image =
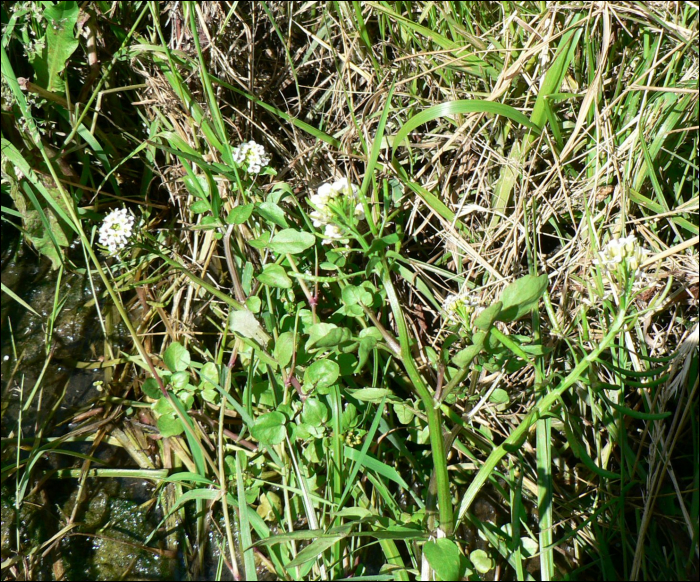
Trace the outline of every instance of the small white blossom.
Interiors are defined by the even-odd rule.
[[[593,262],[602,266],[606,274],[610,274],[617,271],[618,267],[624,263],[631,277],[635,277],[641,266],[647,254],[646,250],[640,247],[634,235],[625,237],[612,239],[608,242],[600,253],[600,258]]]
[[[457,294],[450,294],[444,299],[443,310],[446,312],[449,319],[459,320],[460,311],[464,311],[478,307],[480,306],[479,302],[470,295],[467,289],[466,289]]]
[[[364,208],[358,200],[359,187],[349,182],[347,178],[340,178],[334,182],[322,184],[318,189],[316,193],[309,196],[309,201],[313,208],[310,217],[315,228],[325,227],[323,244],[329,244],[343,238],[342,229],[336,224],[335,213],[338,208],[343,208],[356,219],[360,221],[365,219]]]
[[[106,247],[111,255],[116,254],[116,252],[126,246],[128,240],[132,234],[134,223],[134,217],[126,208],[121,208],[110,212],[105,218],[99,230],[99,242]]]
[[[245,165],[248,172],[256,174],[260,173],[263,167],[267,166],[270,161],[270,157],[267,153],[262,145],[258,144],[255,141],[251,140],[235,148],[233,152],[233,159],[237,164]]]
[[[338,240],[342,239],[342,232],[339,227],[333,224],[329,224],[325,226],[324,233],[324,237],[327,237],[321,242],[324,244],[330,244]]]

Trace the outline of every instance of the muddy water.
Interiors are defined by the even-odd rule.
[[[75,361],[95,361],[101,353],[103,334],[97,315],[91,285],[83,272],[64,273],[59,283],[59,297],[62,307],[53,324],[53,334],[47,348],[47,330],[55,299],[59,271],[51,271],[49,262],[38,258],[26,247],[17,252],[17,244],[3,248],[2,283],[33,308],[38,315],[26,309],[7,294],[2,294],[2,341],[0,347],[2,390],[2,466],[13,465],[17,455],[17,438],[25,439],[19,457],[26,460],[32,448],[46,443],[46,438],[60,436],[69,430],[67,421],[102,395],[95,382],[104,379],[104,370],[76,370]],[[65,534],[42,560],[35,550],[65,527],[75,506],[78,479],[41,479],[54,468],[80,466],[80,461],[66,455],[52,453],[43,455],[35,465],[23,501],[17,504],[17,490],[24,468],[5,479],[0,494],[2,517],[2,562],[15,560],[19,571],[36,579],[98,580],[139,579],[166,580],[185,577],[178,566],[180,560],[159,552],[154,540],[143,550],[144,542],[158,526],[162,516],[152,501],[155,491],[148,482],[122,479],[88,479],[75,517],[79,525]],[[132,466],[123,451],[114,446],[101,446],[96,453],[85,443],[63,443],[60,448],[97,456],[109,467]],[[124,338],[110,338],[113,344],[123,343]],[[102,291],[96,280],[95,287],[98,294]],[[32,443],[39,434],[43,440]]]

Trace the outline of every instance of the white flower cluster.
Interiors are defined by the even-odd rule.
[[[469,308],[475,308],[480,306],[480,303],[473,298],[466,289],[457,294],[451,294],[446,297],[443,306],[444,311],[445,311],[450,319],[459,319],[457,316],[459,310]]]
[[[267,153],[262,145],[258,144],[255,141],[251,140],[235,148],[233,152],[233,160],[239,164],[245,164],[248,172],[256,174],[260,173],[262,169],[270,162],[270,157]]]
[[[354,217],[358,220],[365,220],[363,205],[358,200],[358,187],[350,182],[344,177],[332,183],[323,184],[319,187],[316,194],[312,194],[309,199],[314,208],[310,215],[312,219],[314,227],[325,226],[323,244],[328,244],[343,238],[342,232],[338,225],[334,224],[334,212],[330,205],[332,204],[338,207],[352,208]]]
[[[610,274],[617,271],[620,264],[625,266],[630,276],[635,277],[641,266],[646,256],[647,251],[639,246],[637,239],[634,235],[621,238],[614,238],[609,241],[600,253],[600,258],[593,262],[602,266],[606,274]]]
[[[126,245],[129,238],[132,234],[134,223],[134,217],[126,208],[120,208],[110,212],[105,218],[99,230],[99,242],[108,248],[110,254],[114,254]]]

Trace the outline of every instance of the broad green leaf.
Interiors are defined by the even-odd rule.
[[[452,360],[454,364],[460,368],[464,368],[468,367],[481,350],[481,345],[471,345],[456,354],[455,355]]]
[[[505,322],[516,320],[529,312],[536,307],[537,303],[544,293],[548,284],[548,276],[545,274],[539,276],[527,275],[515,281],[507,286],[503,291],[500,298],[502,305],[501,311],[497,318],[498,319]]]
[[[209,203],[203,200],[198,200],[191,205],[190,210],[195,214],[200,214],[205,212],[210,209]]]
[[[262,218],[275,225],[285,228],[289,226],[286,220],[284,210],[278,205],[272,202],[262,202],[257,206],[256,211]]]
[[[269,491],[262,494],[260,498],[260,502],[256,511],[261,518],[266,521],[277,521],[277,516],[281,516],[283,507],[281,497],[273,492]]]
[[[190,364],[190,356],[189,351],[178,342],[173,342],[166,350],[164,356],[164,361],[166,365],[171,372],[178,372],[186,370]]]
[[[160,388],[158,382],[153,378],[149,378],[144,381],[141,388],[143,393],[147,396],[153,399],[158,399],[162,397],[163,393]]]
[[[383,398],[393,396],[393,392],[389,389],[383,388],[373,388],[365,388],[353,390],[347,390],[351,395],[358,400],[366,402],[380,402]]]
[[[334,324],[326,323],[319,323],[309,327],[309,338],[305,346],[307,350],[313,347],[331,347],[337,345],[343,341],[345,334],[344,329],[338,327]]]
[[[488,554],[488,553],[483,550],[476,550],[471,552],[469,556],[470,560],[474,566],[475,569],[482,574],[485,574],[495,567],[495,563],[494,562]]]
[[[315,398],[307,398],[304,404],[301,416],[303,422],[312,426],[318,427],[328,421],[328,407],[322,402]]]
[[[216,364],[212,362],[206,362],[199,371],[200,378],[213,384],[218,384],[219,380],[219,371]]]
[[[487,331],[491,328],[493,324],[499,317],[500,312],[503,308],[502,301],[498,301],[482,311],[474,320],[473,323],[476,328]]]
[[[359,287],[351,285],[347,285],[342,291],[342,299],[344,304],[348,306],[359,305],[371,306],[372,302],[372,294],[362,287]]]
[[[185,371],[179,371],[172,374],[171,379],[171,383],[174,389],[179,391],[185,389],[188,385],[190,377],[189,373]]]
[[[282,367],[286,367],[291,362],[295,349],[296,342],[295,337],[295,333],[292,331],[287,331],[280,334],[274,348],[274,355],[278,363]]]
[[[442,538],[434,541],[429,541],[424,544],[423,548],[423,552],[428,562],[439,578],[446,581],[459,580],[461,579],[466,569],[466,561],[459,548],[455,542],[446,538]]]
[[[291,280],[282,266],[272,263],[274,264],[268,264],[263,266],[263,272],[255,277],[264,285],[267,285],[273,287],[288,289],[292,287],[292,282]]]
[[[181,434],[185,431],[183,424],[180,419],[170,414],[163,414],[158,418],[156,423],[162,437],[167,437],[176,436]]]
[[[298,254],[311,247],[315,244],[316,238],[311,234],[307,232],[299,231],[292,229],[284,229],[275,235],[268,245],[274,252],[285,254]]]
[[[281,412],[271,412],[262,415],[257,419],[251,429],[251,434],[262,444],[267,446],[280,444],[284,439],[286,432],[285,422],[287,418]]]
[[[43,15],[47,22],[45,38],[45,45],[40,56],[36,57],[32,63],[37,74],[36,80],[37,84],[49,91],[63,94],[65,90],[65,83],[60,74],[66,67],[67,61],[80,44],[75,32],[75,27],[78,19],[79,11],[78,3],[74,1],[64,1],[51,5],[45,4]]]
[[[326,359],[322,359],[316,361],[307,368],[304,374],[304,384],[316,388],[321,388],[330,386],[335,383],[340,374],[339,366],[336,362]]]
[[[393,406],[394,411],[400,423],[406,425],[412,421],[414,417],[414,412],[412,408],[402,403],[394,403]]]
[[[246,222],[251,215],[254,208],[254,204],[247,204],[234,207],[228,214],[226,221],[229,224],[241,224]]]

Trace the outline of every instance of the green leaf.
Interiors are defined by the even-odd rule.
[[[256,213],[269,222],[280,227],[285,228],[289,226],[286,220],[284,210],[278,205],[272,202],[261,202],[256,209]]]
[[[368,292],[365,288],[351,285],[347,285],[342,291],[342,300],[345,305],[350,306],[357,305],[372,306],[372,294]]]
[[[311,543],[302,549],[291,562],[285,566],[288,570],[299,566],[309,561],[314,559],[326,550],[348,535],[352,524],[332,529],[327,534],[323,534],[318,537]],[[333,533],[339,531],[338,533]]]
[[[232,311],[229,317],[229,326],[231,331],[245,338],[252,339],[264,347],[269,342],[270,337],[264,330],[253,314],[246,309]]]
[[[201,380],[209,382],[212,384],[218,384],[219,380],[219,371],[216,364],[212,362],[207,362],[199,371],[199,375]]]
[[[286,432],[285,422],[287,418],[281,412],[271,412],[262,415],[257,419],[251,429],[251,433],[261,444],[269,446],[280,444],[284,439]]]
[[[312,426],[318,427],[327,422],[329,413],[326,404],[315,398],[308,398],[304,403],[301,416],[303,422]]]
[[[260,298],[254,295],[250,295],[246,300],[245,305],[251,312],[255,314],[259,313],[262,305],[262,302]]]
[[[275,235],[268,245],[274,252],[285,254],[298,254],[311,247],[315,244],[316,238],[311,234],[307,232],[299,231],[292,229],[285,229]]]
[[[498,301],[482,311],[473,321],[474,326],[481,330],[488,331],[493,325],[493,323],[497,320],[502,309],[502,301]]]
[[[280,334],[275,345],[274,351],[274,355],[278,363],[282,367],[286,367],[291,362],[295,349],[296,342],[295,337],[295,333],[292,331],[287,331]]]
[[[345,328],[338,328],[335,324],[323,323],[319,323],[309,327],[309,338],[305,346],[307,350],[313,347],[323,348],[336,346],[342,342],[350,339],[350,332]]]
[[[183,424],[179,418],[169,414],[164,414],[159,417],[156,423],[162,437],[166,438],[167,437],[176,436],[181,434],[185,431]]]
[[[423,552],[428,562],[439,578],[443,580],[460,580],[466,569],[466,561],[459,548],[455,542],[446,538],[442,538],[434,541],[429,541],[424,544],[423,548]]]
[[[400,423],[406,425],[412,421],[414,417],[414,412],[412,408],[402,403],[394,403],[393,406],[394,411]]]
[[[455,355],[452,360],[455,365],[460,368],[464,368],[468,367],[481,350],[481,345],[471,345],[466,348],[462,350]]]
[[[277,264],[268,264],[263,266],[263,272],[255,277],[264,285],[267,285],[273,287],[288,289],[292,287],[292,281],[287,275],[283,267]]]
[[[479,100],[460,100],[439,104],[431,107],[409,118],[396,135],[393,141],[392,158],[396,148],[407,138],[409,133],[422,124],[442,117],[468,113],[489,113],[509,118],[539,134],[539,128],[534,124],[522,113],[510,106],[499,103]]]
[[[380,402],[383,398],[393,396],[393,392],[389,389],[383,388],[373,388],[365,388],[353,390],[347,390],[351,395],[358,400],[366,402]]]
[[[501,388],[496,388],[491,394],[488,401],[501,405],[508,404],[510,400],[509,396],[507,391]]]
[[[49,91],[63,94],[65,90],[65,82],[59,75],[65,69],[67,61],[79,45],[79,41],[74,31],[79,15],[78,3],[74,1],[64,1],[51,5],[46,5],[43,14],[47,22],[45,38],[45,46],[40,57],[34,59],[33,65],[37,74],[36,83]]]
[[[187,370],[187,369],[190,364],[190,356],[189,351],[178,342],[173,342],[166,350],[164,356],[164,361],[166,365],[171,372],[178,372]]]
[[[144,381],[141,388],[143,393],[147,396],[153,399],[157,399],[162,398],[163,394],[157,381],[153,378],[149,378]]]
[[[503,291],[500,298],[502,305],[501,313],[498,315],[498,319],[505,322],[516,320],[529,312],[536,307],[537,303],[546,290],[548,283],[547,275],[545,274],[539,276],[527,275],[515,281],[507,286]]]
[[[488,554],[488,553],[483,550],[476,550],[470,553],[469,558],[472,563],[477,571],[482,574],[485,574],[495,567],[495,563],[494,562]]]
[[[200,214],[210,210],[209,203],[203,200],[198,200],[191,205],[190,210],[195,214]]]
[[[180,371],[172,374],[171,379],[171,383],[174,389],[178,391],[185,389],[188,385],[190,377],[189,373],[185,371]]]
[[[304,384],[317,388],[323,388],[333,385],[339,376],[340,371],[337,363],[331,360],[326,359],[322,359],[316,361],[307,368],[304,374]]]
[[[251,215],[254,208],[254,204],[247,204],[234,207],[229,213],[225,221],[229,224],[241,224],[246,222]]]

